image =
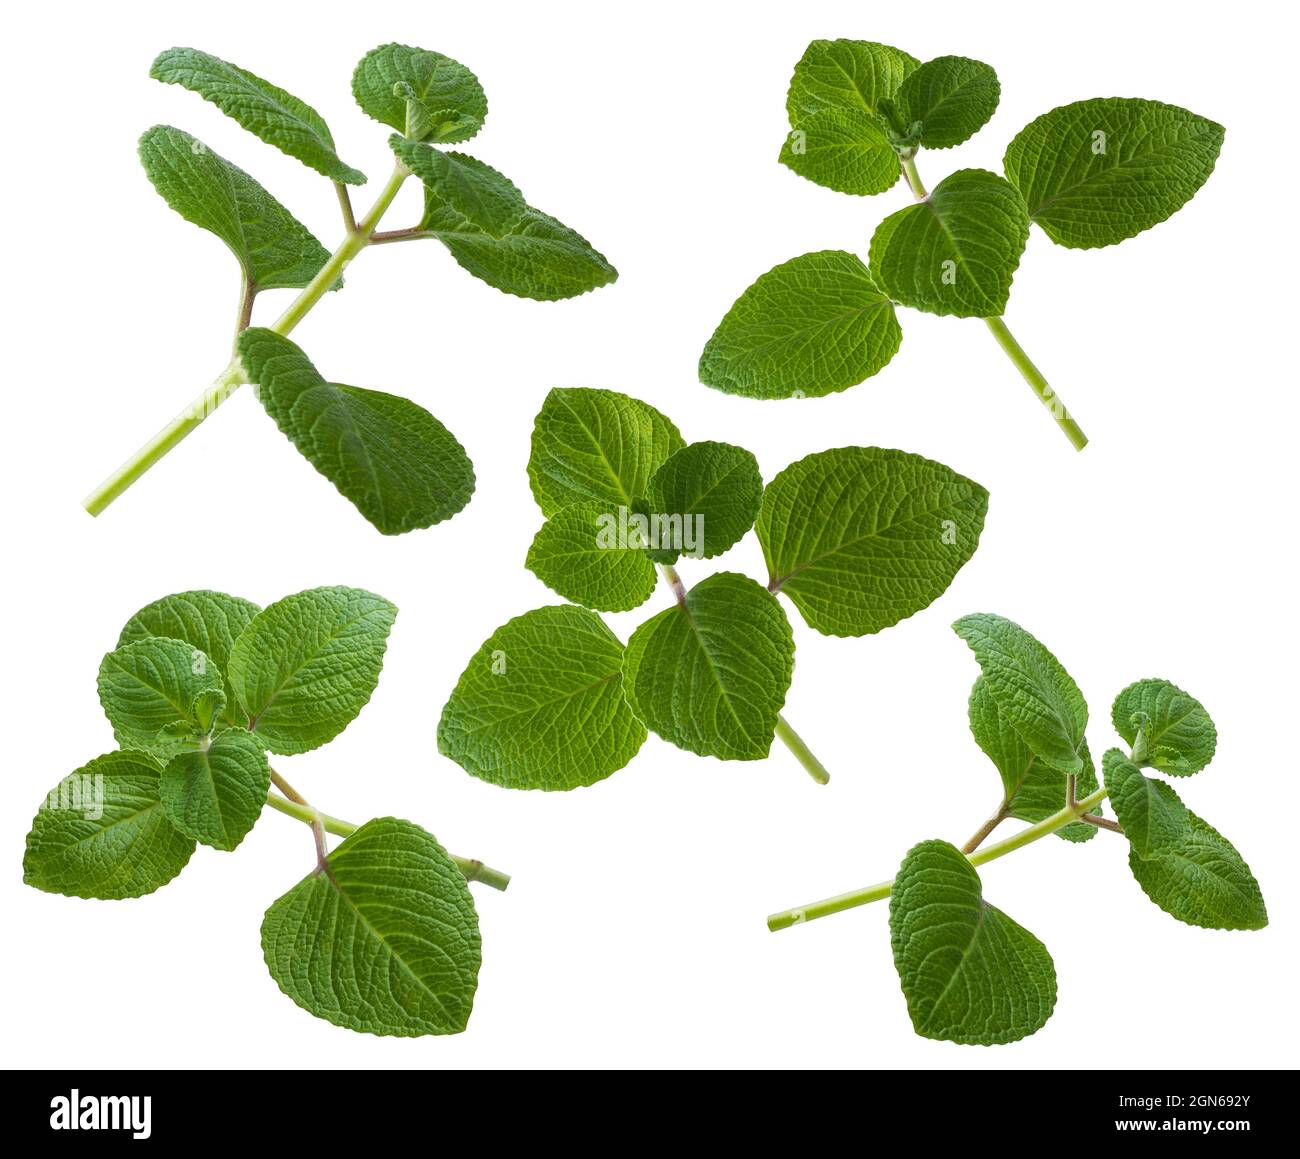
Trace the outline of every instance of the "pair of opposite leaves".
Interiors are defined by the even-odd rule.
[[[513,182],[480,160],[436,145],[465,141],[476,134],[487,114],[487,99],[474,73],[443,54],[391,43],[367,53],[355,70],[352,85],[356,101],[366,114],[398,131],[388,139],[394,154],[424,185],[424,212],[416,233],[442,242],[465,270],[505,293],[543,301],[572,297],[615,281],[618,272],[579,234],[529,205]],[[239,336],[238,353],[270,416],[301,453],[380,531],[390,535],[433,525],[461,511],[475,488],[474,470],[463,447],[441,422],[419,405],[399,396],[325,381],[295,343],[267,329],[251,329]],[[221,238],[239,261],[247,292],[307,286],[330,258],[324,246],[256,180],[181,129],[156,125],[142,136],[138,149],[146,174],[163,199],[184,218]],[[158,55],[150,75],[196,92],[257,136],[339,183],[360,185],[366,177],[340,160],[323,117],[301,100],[233,64],[193,49],[176,47]]]
[[[302,591],[262,609],[243,599],[212,591],[181,592],[148,605],[131,618],[99,668],[98,695],[121,748],[87,763],[58,786],[33,822],[24,857],[24,881],[38,889],[82,898],[121,899],[150,894],[176,878],[200,843],[228,852],[238,846],[259,818],[271,783],[267,752],[295,756],[330,742],[360,713],[376,687],[396,607],[370,592],[338,587]],[[260,930],[267,968],[284,993],[308,1012],[353,1030],[392,1035],[442,1034],[463,1031],[471,1010],[482,953],[476,911],[462,871],[430,833],[406,820],[380,816],[360,826],[330,853],[325,863],[270,905]]]
[[[938,315],[993,318],[1005,312],[1013,278],[1034,223],[1060,246],[1084,249],[1118,244],[1167,219],[1191,199],[1212,171],[1224,138],[1224,127],[1184,109],[1143,98],[1100,98],[1060,106],[1034,120],[1013,139],[1003,158],[1004,177],[981,169],[958,170],[937,185],[924,202],[898,211],[879,224],[870,242],[868,263],[841,249],[813,252],[776,266],[747,288],[724,318],[700,355],[699,376],[704,384],[729,393],[762,398],[824,395],[844,390],[881,371],[898,351],[902,336],[895,303]],[[791,129],[779,159],[796,173],[832,190],[864,196],[885,192],[902,174],[900,156],[909,158],[920,148],[947,149],[972,137],[994,114],[1001,91],[994,69],[982,62],[948,55],[925,63],[889,45],[853,40],[813,41],[795,68],[786,103]]]
[[[941,464],[899,451],[850,446],[811,455],[783,470],[765,488],[752,453],[719,441],[687,444],[672,421],[645,402],[608,390],[563,389],[550,392],[535,423],[529,467],[532,491],[547,521],[532,543],[526,564],[549,586],[577,604],[536,608],[495,630],[470,661],[443,710],[438,733],[440,750],[475,776],[511,788],[565,790],[598,782],[629,763],[651,731],[689,751],[722,759],[751,760],[767,757],[793,671],[794,635],[776,594],[785,593],[813,629],[829,635],[857,636],[882,630],[932,603],[976,550],[987,506],[986,489]],[[629,610],[649,599],[656,582],[655,565],[676,558],[677,548],[645,547],[637,537],[608,543],[608,528],[665,513],[701,520],[702,538],[694,554],[711,559],[755,527],[769,571],[767,586],[735,572],[719,572],[692,586],[679,602],[642,623],[624,646],[594,610]]]
[[[969,1044],[990,1045],[1015,1041],[1037,1031],[1049,1018],[1056,1002],[1056,973],[1049,950],[1034,935],[984,899],[979,874],[961,851],[945,841],[929,840],[916,845],[906,854],[889,895],[892,952],[914,1028],[923,1036]],[[1130,848],[1130,870],[1151,901],[1178,920],[1206,928],[1253,931],[1268,924],[1260,886],[1231,842],[1184,806],[1170,784],[1144,775],[1139,765],[1173,776],[1189,776],[1202,770],[1214,756],[1218,736],[1210,716],[1197,700],[1166,680],[1146,678],[1127,687],[1114,699],[1111,723],[1132,749],[1131,759],[1114,747],[1102,758],[1105,785]],[[973,651],[982,671],[968,702],[971,734],[1000,773],[1005,816],[1038,823],[1063,808],[1067,776],[1074,776],[1081,800],[1098,787],[1085,736],[1089,710],[1080,690],[1056,657],[1028,632],[1003,617],[980,613],[959,619],[953,627]],[[1092,837],[1097,829],[1077,822],[1056,832],[1075,843]]]

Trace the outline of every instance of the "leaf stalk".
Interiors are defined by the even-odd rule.
[[[1008,816],[1007,807],[1005,801],[999,808],[961,848],[961,852],[968,855],[974,852]]]
[[[359,826],[338,818],[320,812],[308,804],[292,801],[273,792],[268,792],[267,804],[282,813],[310,825],[319,824],[325,831],[345,838],[358,830]],[[448,854],[468,882],[476,881],[495,889],[504,891],[510,883],[510,875],[485,865],[482,861]]]

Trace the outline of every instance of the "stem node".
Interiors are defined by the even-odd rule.
[[[197,398],[86,497],[82,504],[92,516],[97,516],[194,430],[247,379],[237,355],[209,388]],[[399,163],[371,209],[347,234],[340,245],[280,317],[268,328],[285,337],[335,284],[350,261],[367,246],[378,223],[396,196],[410,171]],[[239,322],[241,331],[251,316],[253,295],[246,284],[241,300]],[[352,209],[344,188],[339,194],[346,220]]]

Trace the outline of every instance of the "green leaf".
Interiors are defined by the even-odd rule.
[[[230,851],[237,847],[259,818],[270,784],[270,769],[262,745],[243,729],[228,729],[218,734],[207,747],[173,757],[161,774],[160,796],[167,818],[180,833],[220,850]]]
[[[264,328],[251,328],[239,335],[239,351],[250,380],[258,384],[260,402],[293,445],[383,534],[394,535],[439,523],[462,510],[475,490],[473,465],[454,435],[425,409],[400,396],[325,381],[296,344]]]
[[[691,444],[671,455],[651,478],[645,498],[652,524],[652,559],[671,564],[680,553],[703,559],[713,558],[729,549],[753,527],[763,497],[763,482],[756,458],[747,450],[727,443],[707,441]]]
[[[972,649],[983,673],[988,692],[996,704],[1000,715],[1016,730],[1029,748],[1043,761],[1062,772],[1078,774],[1086,767],[1081,755],[1088,718],[1087,704],[1076,684],[1054,656],[1039,641],[1015,623],[997,615],[982,613],[965,616],[953,623],[953,629]]]
[[[629,640],[623,665],[625,695],[633,711],[651,730],[682,749],[726,760],[753,760],[767,757],[792,674],[794,646],[791,628],[778,602],[755,581],[737,573],[717,572],[689,590],[684,603],[668,609],[639,626]]]
[[[425,213],[421,227],[425,234],[442,242],[462,268],[486,283],[506,293],[533,300],[550,301],[574,297],[616,281],[619,272],[579,233],[539,210],[528,206],[501,237],[495,237],[468,220],[425,186]]]
[[[846,251],[828,250],[806,254],[774,267],[750,286],[725,315],[701,355],[698,375],[702,383],[728,393],[760,398],[815,397],[841,391],[881,371],[898,351],[902,335],[892,304],[860,259]]]
[[[685,446],[677,427],[656,409],[624,394],[601,389],[558,388],[550,390],[534,423],[528,468],[531,490],[544,515],[549,516],[574,503],[590,499],[629,507],[645,492],[652,476],[671,454]]]
[[[150,638],[128,643],[105,655],[100,665],[97,684],[100,701],[120,746],[147,750],[165,758],[185,746],[173,736],[162,736],[164,728],[182,720],[192,729],[198,725],[192,714],[196,696],[206,690],[223,691],[222,675],[203,652],[185,641],[163,638]]]
[[[298,288],[307,285],[329,258],[329,253],[291,213],[249,175],[182,130],[160,125],[145,131],[139,142],[139,157],[150,181],[169,206],[188,221],[216,235],[230,248],[254,292],[272,288]]]
[[[1039,759],[999,711],[996,702],[990,694],[985,680],[982,676],[975,683],[968,704],[969,723],[974,739],[998,770],[1003,786],[1002,808],[1007,816],[1034,824],[1065,807],[1067,776]],[[1076,776],[1076,797],[1086,797],[1098,788],[1094,766],[1085,741],[1079,753],[1084,766]],[[1083,842],[1096,836],[1097,827],[1083,822],[1074,822],[1057,831],[1057,836],[1072,842]],[[1099,817],[1104,812],[1099,805],[1092,812]]]
[[[408,102],[408,116],[407,139],[442,143],[467,140],[477,134],[482,129],[483,121],[473,115],[453,108],[429,109],[425,104]]]
[[[1188,810],[1189,831],[1178,845],[1161,848],[1144,856],[1135,847],[1130,849],[1129,866],[1140,886],[1155,904],[1181,922],[1205,928],[1237,930],[1263,929],[1268,923],[1267,910],[1257,881],[1236,849],[1204,820]]]
[[[198,693],[192,701],[189,715],[194,720],[196,729],[201,736],[209,736],[222,720],[226,707],[226,697],[224,692],[211,689],[207,689]]]
[[[796,173],[831,190],[856,195],[873,195],[890,189],[902,174],[898,154],[887,138],[884,127],[875,116],[855,109],[826,108],[802,117],[783,143],[778,160]]]
[[[151,66],[150,76],[164,83],[177,84],[199,94],[256,136],[331,179],[350,184],[363,184],[366,176],[342,162],[335,150],[333,140],[325,121],[313,108],[285,91],[228,62],[193,48],[171,48],[159,54]]]
[[[315,749],[333,739],[354,719],[369,700],[377,685],[388,635],[398,610],[388,601],[369,592],[343,587],[324,587],[304,591],[275,602],[259,614],[237,640],[230,658],[229,676],[233,688],[250,715],[250,728],[274,753],[291,755]]]
[[[1183,845],[1191,835],[1190,814],[1173,789],[1167,784],[1147,777],[1115,747],[1104,753],[1103,765],[1105,783],[1120,824],[1134,851],[1144,857]]]
[[[962,143],[974,135],[994,114],[1000,98],[1000,87],[994,68],[979,61],[958,56],[942,56],[922,64],[906,77],[898,90],[897,105],[899,114],[905,124],[920,122],[919,143],[926,148],[945,149]]]
[[[958,170],[940,183],[925,201],[892,214],[879,224],[870,243],[870,264],[879,286],[897,302],[934,314],[967,317],[999,316],[1005,311],[1013,278],[1028,237],[1029,220],[1021,194],[1001,177],[980,169]]]
[[[1198,772],[1209,764],[1216,752],[1217,734],[1213,721],[1200,702],[1170,682],[1160,679],[1145,679],[1133,683],[1118,694],[1112,706],[1112,720],[1115,728],[1137,755],[1138,763],[1153,767],[1168,775],[1187,776]]]
[[[473,157],[454,152],[444,152],[424,143],[409,141],[398,135],[393,135],[388,142],[398,157],[439,201],[463,222],[487,235],[499,239],[509,234],[528,208],[519,190],[509,179],[487,164]]]
[[[791,125],[798,127],[804,117],[824,109],[845,109],[874,114],[881,99],[894,96],[907,74],[919,65],[917,59],[898,49],[874,42],[840,39],[812,41],[796,66],[788,91],[787,110]]]
[[[1100,98],[1057,107],[1033,121],[1009,144],[1004,159],[1005,174],[1024,196],[1031,217],[1055,243],[1071,248],[1094,248],[1119,243],[1167,219],[1191,199],[1212,172],[1224,138],[1224,127],[1178,107],[1144,99]]]
[[[393,43],[372,49],[359,62],[352,77],[352,90],[356,101],[367,115],[409,136],[428,136],[448,144],[468,140],[480,129],[487,114],[487,99],[476,76],[462,64],[437,52]],[[416,123],[408,134],[408,100]]]
[[[811,454],[782,471],[766,488],[756,526],[769,572],[769,589],[787,594],[811,628],[828,635],[857,636],[877,632],[925,608],[943,593],[977,547],[987,507],[986,489],[941,464],[902,451],[849,447]]]
[[[139,610],[125,625],[118,640],[118,647],[151,637],[163,637],[183,641],[204,654],[225,678],[230,652],[235,640],[261,608],[247,600],[215,591],[195,590],[166,596]],[[244,725],[247,719],[227,687],[220,719],[231,725]],[[191,717],[201,726],[202,722],[191,712]]]
[[[1130,843],[1130,868],[1139,884],[1155,904],[1175,918],[1195,926],[1220,929],[1259,929],[1267,925],[1267,913],[1258,883],[1237,850],[1207,823],[1185,807],[1170,784],[1147,777],[1118,749],[1111,749],[1104,755],[1104,780],[1122,828]]]
[[[159,768],[147,754],[118,750],[91,761],[64,780],[47,798],[28,833],[23,865],[25,883],[45,891],[83,898],[118,899],[142,896],[165,886],[185,867],[195,848],[195,842],[179,833],[166,818],[159,796]]]
[[[438,728],[438,750],[484,781],[515,789],[565,790],[596,783],[628,764],[646,739],[646,730],[625,703],[622,684],[623,647],[597,614],[568,605],[538,608],[506,622],[488,638],[466,667],[442,712]]]
[[[323,872],[316,869],[268,908],[261,929],[263,953],[270,972],[282,991],[301,1008],[340,1027],[378,1035],[411,1036],[457,1033],[465,1029],[471,1011],[481,960],[481,943],[476,912],[464,877],[433,836],[408,821],[382,817],[367,822],[329,854]]]
[[[614,612],[630,610],[645,602],[654,591],[657,578],[654,566],[646,552],[637,524],[637,514],[621,506],[615,511],[603,500],[586,500],[561,509],[546,522],[534,538],[527,555],[526,566],[546,585],[566,599],[596,610]]]
[[[949,843],[930,839],[910,849],[894,881],[890,899],[890,927],[894,961],[915,1031],[925,1037],[964,1044],[993,1045],[1015,1042],[1039,1030],[1052,1014],[1057,994],[1056,972],[1049,952],[1040,940],[983,898],[980,878],[965,856]]]

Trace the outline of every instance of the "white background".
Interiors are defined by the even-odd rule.
[[[1150,1067],[1288,1065],[1296,1027],[1294,496],[1295,369],[1293,69],[1274,5],[1145,5],[893,4],[366,4],[360,8],[258,4],[29,7],[4,38],[6,174],[5,750],[0,829],[5,1061],[9,1065]],[[905,448],[947,463],[992,491],[983,545],[942,600],[877,638],[822,639],[792,613],[799,662],[785,712],[834,773],[819,789],[778,744],[766,762],[721,764],[650,739],[632,765],[596,787],[565,794],[513,793],[470,778],[434,748],[438,711],[470,655],[497,624],[556,598],[521,565],[539,521],[524,475],[533,415],[554,385],[608,386],[651,401],[693,438],[727,439],[755,450],[767,478],[806,453],[848,443]],[[209,586],[265,602],[331,582],[372,588],[401,607],[378,691],[361,717],[324,750],[276,763],[319,807],[356,821],[388,813],[423,822],[449,847],[515,873],[506,895],[477,888],[485,958],[469,1032],[450,1039],[394,1040],[354,1034],[309,1017],[279,993],[260,959],[261,911],[312,866],[308,829],[271,812],[234,855],[201,848],[177,882],[145,900],[87,903],[20,885],[22,840],[37,803],[62,776],[114,744],[95,697],[95,667],[132,611],[166,593]],[[329,183],[245,132],[195,95],[148,79],[151,57],[171,44],[203,47],[287,87],[323,112],[345,160],[372,175],[363,208],[390,167],[386,133],[352,104],[348,77],[362,52],[389,39],[440,50],[477,71],[492,104],[485,131],[466,147],[516,179],[530,201],[578,228],[620,268],[617,285],[558,305],[509,298],[470,277],[434,242],[370,250],[293,336],[330,378],[405,394],[432,409],[468,446],[480,479],[472,504],[449,524],[383,539],[297,455],[245,390],[97,521],[79,507],[84,493],[205,385],[228,358],[238,278],[224,246],[167,210],[137,166],[134,141],[153,122],[178,124],[257,176],[332,247],[340,232]],[[891,366],[866,384],[821,400],[755,403],[697,384],[698,352],[731,302],[759,273],[799,253],[836,246],[864,253],[877,220],[907,203],[904,186],[869,200],[826,192],[776,164],[791,66],[812,37],[876,38],[922,57],[958,53],[992,62],[1004,86],[996,117],[971,143],[918,159],[930,187],[955,167],[999,168],[1004,144],[1039,112],[1086,96],[1145,96],[1183,105],[1228,126],[1225,151],[1208,185],[1172,220],[1114,249],[1069,252],[1032,233],[1006,318],[1094,440],[1076,455],[980,324],[903,312],[904,345]],[[1105,833],[1083,848],[1048,839],[986,868],[986,895],[1045,940],[1060,972],[1057,1012],[1034,1038],[997,1050],[959,1047],[913,1036],[892,964],[884,905],[769,935],[767,912],[886,878],[917,839],[965,839],[997,803],[998,776],[968,736],[964,704],[977,667],[948,624],[977,609],[1010,615],[1056,651],[1091,701],[1093,752],[1110,746],[1109,700],[1132,679],[1165,675],[1205,701],[1220,727],[1219,755],[1207,772],[1178,786],[1186,801],[1236,843],[1262,883],[1273,924],[1253,934],[1193,930],[1153,908],[1128,874],[1124,841]],[[752,534],[719,565],[764,574]],[[642,611],[610,619],[621,637],[670,598],[664,589]],[[417,211],[412,187],[385,221],[399,227]],[[284,290],[258,303],[264,321],[289,299]],[[688,584],[716,565],[685,563]]]

